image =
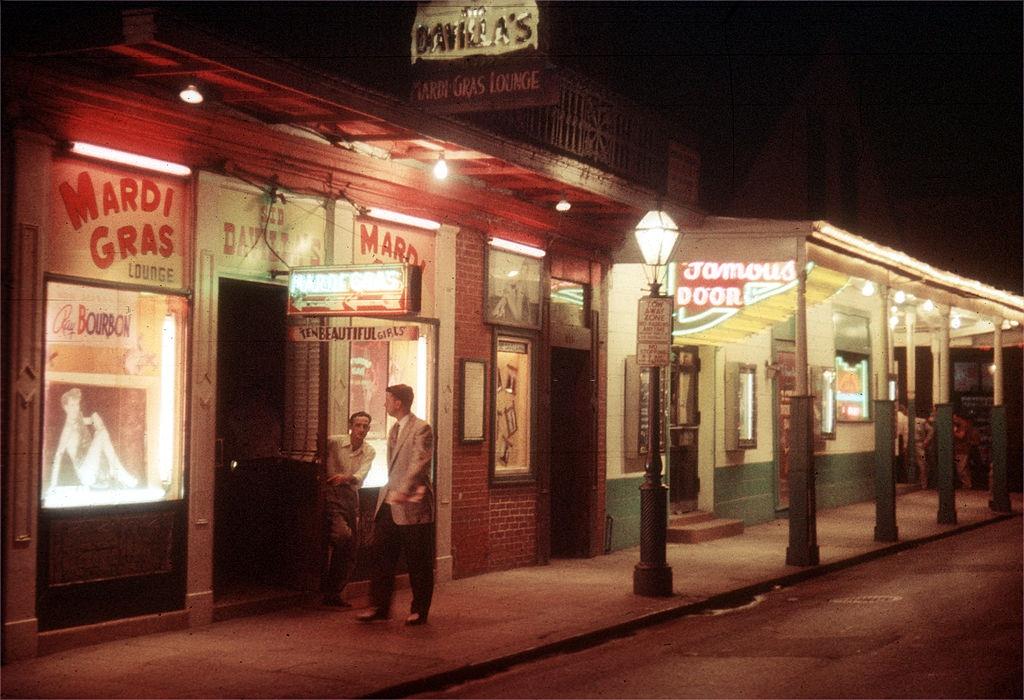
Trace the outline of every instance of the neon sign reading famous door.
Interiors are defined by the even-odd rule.
[[[302,268],[293,268],[290,273],[288,315],[339,316],[388,315],[412,313],[420,311],[421,268],[404,264],[368,264],[363,265],[321,266]]]
[[[744,308],[793,288],[797,280],[796,260],[736,262],[698,261],[679,263],[674,270],[676,289],[675,293],[676,323],[673,335],[689,335],[709,329],[727,320]]]

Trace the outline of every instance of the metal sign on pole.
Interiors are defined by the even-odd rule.
[[[657,367],[667,367],[670,363],[670,350],[672,323],[673,300],[669,297],[653,297],[649,296],[639,299],[637,329],[637,363],[640,368]]]

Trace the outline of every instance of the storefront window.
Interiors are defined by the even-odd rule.
[[[836,399],[838,419],[842,421],[860,421],[869,419],[869,380],[870,372],[868,356],[852,353],[844,353],[836,356]]]
[[[431,422],[432,410],[431,386],[433,373],[432,349],[433,327],[425,324],[412,326],[401,326],[404,336],[413,339],[384,341],[376,340],[351,342],[349,361],[349,414],[362,410],[371,415],[371,427],[366,439],[376,452],[375,460],[364,482],[364,487],[377,487],[387,483],[387,435],[395,420],[385,413],[384,401],[387,385],[406,384],[414,389],[412,414]],[[386,324],[371,324],[364,320],[359,325],[387,328]]]
[[[833,314],[834,333],[836,353],[836,376],[835,380],[837,417],[839,421],[870,421],[870,385],[871,369],[870,365],[871,343],[868,318],[853,312],[837,312]]]
[[[550,318],[552,324],[557,324],[581,327],[587,327],[587,286],[573,282],[551,278],[550,285]]]
[[[174,500],[182,497],[184,379],[187,301],[181,296],[52,282],[47,285],[46,354],[41,496],[44,509]]]
[[[527,338],[499,335],[496,339],[494,370],[495,391],[494,410],[492,415],[493,454],[493,475],[496,479],[529,477],[532,473],[531,454],[532,386],[532,342]]]

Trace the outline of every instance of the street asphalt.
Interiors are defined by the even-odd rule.
[[[402,624],[409,604],[409,590],[398,591],[391,621],[367,625],[355,623],[356,607],[346,610],[326,608],[313,601],[270,613],[232,619],[202,627],[129,638],[70,649],[3,666],[0,693],[5,698],[140,698],[147,697],[202,698],[399,697],[481,677],[527,660],[592,645],[653,624],[703,610],[743,604],[756,594],[1021,514],[1021,494],[1012,494],[1013,515],[991,512],[986,491],[960,491],[956,493],[957,525],[937,524],[938,498],[935,491],[914,491],[897,498],[898,543],[874,542],[874,501],[820,511],[816,522],[821,564],[807,568],[785,565],[789,523],[784,519],[749,527],[739,536],[692,545],[668,544],[667,557],[673,570],[674,596],[648,599],[632,593],[633,569],[639,558],[637,547],[589,559],[554,560],[550,565],[521,568],[438,583],[428,625],[408,628]]]

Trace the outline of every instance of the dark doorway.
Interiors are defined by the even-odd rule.
[[[214,593],[216,598],[232,597],[247,589],[283,584],[287,574],[285,544],[288,501],[294,499],[295,479],[290,478],[280,452],[285,400],[286,287],[224,279],[219,286],[217,377],[217,461],[215,479],[214,548]]]
[[[585,557],[590,555],[590,521],[594,506],[595,486],[594,436],[592,403],[594,387],[591,378],[590,352],[554,347],[551,351],[550,463],[551,509],[551,555],[555,557]]]

